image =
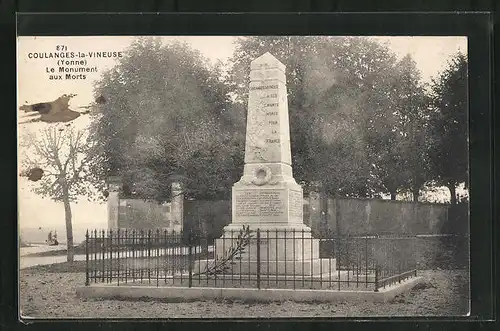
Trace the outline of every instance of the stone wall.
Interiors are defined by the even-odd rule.
[[[367,199],[320,199],[319,195],[313,194],[309,197],[309,209],[306,221],[316,234],[325,229],[344,234],[388,233],[423,234],[438,234],[443,233],[443,228],[448,218],[448,205],[442,204],[418,203],[398,201]]]
[[[171,202],[159,203],[156,201],[140,199],[133,199],[120,197],[121,185],[118,178],[111,178],[108,186],[109,192],[107,204],[108,210],[108,228],[111,229],[164,229],[178,231],[183,231],[183,218],[184,196],[181,183],[176,182],[172,182],[172,193]]]
[[[396,201],[361,199],[321,199],[319,195],[314,193],[304,200],[303,208],[305,224],[311,227],[316,236],[327,230],[342,234],[390,233],[421,234],[440,234],[461,232],[450,229],[448,218],[448,205],[440,204],[418,203]],[[159,227],[179,230],[183,228],[218,235],[224,226],[231,222],[231,201],[178,201],[182,197],[176,196],[177,203],[159,204],[154,201],[146,201],[139,199],[118,199],[118,224],[120,228],[152,228]],[[468,220],[462,216],[451,228],[467,228],[462,224]],[[175,207],[182,204],[181,209]]]
[[[231,223],[231,219],[232,215],[231,210],[231,201],[227,200],[215,201],[192,201],[186,200],[184,203],[184,229],[188,231],[193,231],[200,234],[217,237],[221,236],[222,234],[223,227]]]
[[[321,235],[321,226],[337,233],[336,228],[341,229],[340,233],[358,234],[365,233],[381,233],[389,232],[400,233],[405,232],[419,235],[416,243],[418,269],[436,269],[466,268],[468,264],[468,237],[461,235],[441,235],[454,232],[447,227],[443,225],[448,215],[448,205],[389,201],[350,199],[320,199],[319,195],[312,195],[304,200],[304,222],[312,227],[315,236]],[[231,222],[231,201],[194,201],[184,200],[183,209],[183,227],[185,231],[194,231],[205,236],[220,237],[224,226]],[[174,224],[169,210],[170,204],[160,205],[156,202],[133,199],[120,199],[119,216],[119,224],[121,228],[167,228],[171,229]]]
[[[319,195],[312,194],[304,200],[304,223],[311,227],[316,236],[326,229],[341,234],[372,234],[377,233],[382,234],[386,233],[399,234],[443,234],[448,216],[448,206],[443,204],[416,203],[397,201],[350,199],[320,199]],[[231,201],[184,201],[184,225],[194,229],[201,226],[207,233],[212,232],[217,236],[221,228],[231,222]]]
[[[447,205],[416,204],[405,202],[347,199],[339,201],[340,208],[335,209],[335,199],[328,199],[328,209],[324,216],[329,222],[330,230],[335,230],[336,222],[334,222],[336,215],[341,221],[340,225],[352,233],[361,233],[366,231],[387,230],[400,230],[405,228],[420,232],[415,242],[415,250],[417,254],[417,264],[419,269],[444,269],[467,268],[469,253],[469,238],[465,235],[450,235],[446,234],[447,227],[441,227],[443,219],[447,214]],[[231,222],[231,201],[185,201],[184,208],[184,227],[197,232],[202,229],[201,233],[217,238],[222,235],[222,228]],[[314,196],[304,200],[304,219],[306,224],[313,222],[313,231],[317,234],[321,233],[316,227],[320,222],[314,222],[314,218],[320,218],[320,211],[319,196]],[[386,225],[381,221],[386,218],[396,220]],[[371,207],[370,219],[365,211]],[[361,222],[352,220],[357,216],[362,218]],[[354,208],[364,207],[364,211],[359,211]],[[402,211],[402,216],[396,215]],[[396,213],[394,217],[389,213]],[[415,219],[410,216],[421,217]],[[410,208],[416,208],[415,212]],[[353,224],[345,224],[352,221]]]
[[[149,229],[164,228],[171,229],[174,225],[171,215],[170,204],[159,204],[158,202],[139,199],[119,199],[118,216],[118,228],[139,229]]]

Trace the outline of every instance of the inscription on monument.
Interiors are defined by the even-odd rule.
[[[266,238],[261,238],[260,241],[260,245],[267,245],[269,242],[270,241]],[[257,245],[257,239],[255,238],[251,238],[250,240],[250,244],[253,245]]]
[[[263,56],[258,60],[254,60],[251,65],[249,94],[247,130],[245,148],[245,162],[248,163],[252,162],[256,163],[265,162],[281,162],[283,157],[289,160],[288,152],[284,151],[287,147],[289,139],[289,134],[287,131],[283,132],[282,123],[285,120],[283,115],[287,112],[286,101],[281,98],[281,95],[286,95],[286,78],[284,74],[285,67],[275,58],[272,55],[268,54]]]
[[[235,191],[236,212],[236,216],[259,216],[259,192],[253,191]]]
[[[260,90],[273,89],[277,89],[278,87],[278,85],[265,85],[263,86],[254,86],[250,87],[250,90]]]
[[[289,193],[289,215],[292,217],[297,217],[302,218],[303,216],[303,205],[302,196],[301,192],[292,190],[290,190]]]
[[[240,217],[263,216],[282,216],[285,211],[283,200],[281,196],[282,191],[278,190],[271,190],[268,189],[264,190],[255,190],[235,191],[235,208],[236,216]]]

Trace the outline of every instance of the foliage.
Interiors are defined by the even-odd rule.
[[[290,121],[292,156],[295,179],[309,187],[319,181],[328,192],[345,196],[369,197],[379,191],[394,192],[405,184],[402,170],[405,166],[401,149],[393,148],[398,145],[403,148],[397,127],[401,117],[397,109],[405,106],[398,102],[402,92],[400,82],[405,79],[415,79],[414,75],[403,75],[396,57],[386,46],[368,38],[358,37],[283,37],[260,36],[239,38],[233,58],[229,78],[236,101],[242,104],[246,102],[249,78],[248,73],[250,61],[268,51],[286,65]],[[411,62],[406,65],[415,72],[415,64]]]
[[[307,192],[318,184],[330,195],[354,197],[376,197],[380,192],[390,193],[393,200],[397,193],[412,192],[415,202],[425,184],[454,185],[463,181],[467,165],[463,142],[450,137],[464,136],[464,118],[454,118],[447,104],[464,96],[464,82],[454,76],[458,62],[450,65],[432,86],[430,95],[411,56],[398,60],[388,46],[366,37],[333,37],[254,36],[238,38],[227,73],[220,62],[212,66],[198,53],[185,44],[175,43],[163,45],[158,39],[137,39],[116,66],[104,74],[102,80],[95,86],[95,93],[104,97],[107,102],[100,106],[93,129],[106,162],[92,170],[102,179],[119,174],[124,184],[123,195],[165,201],[170,197],[170,185],[174,177],[183,179],[186,197],[190,198],[216,200],[230,198],[231,186],[242,173],[250,61],[269,51],[286,65],[292,158],[294,176]],[[445,174],[446,169],[455,169],[462,174]],[[447,152],[451,145],[454,150],[453,155]],[[449,162],[460,163],[457,168]]]
[[[456,204],[456,187],[461,183],[465,182],[467,188],[468,176],[468,102],[467,97],[468,93],[467,76],[467,57],[459,52],[448,61],[448,65],[432,83],[431,90],[431,104],[432,110],[430,122],[433,124],[431,130],[430,157],[434,180],[437,185],[444,185],[449,188],[451,195],[451,203]]]
[[[77,130],[72,126],[66,126],[62,129],[56,126],[48,126],[36,133],[31,132],[21,137],[20,144],[22,148],[21,167],[33,175],[33,169],[43,169],[42,175],[33,186],[33,191],[41,196],[50,198],[56,201],[68,200],[74,202],[83,195],[90,200],[98,200],[95,189],[103,185],[90,169],[92,165],[101,161],[100,154],[93,154],[96,142],[89,138],[89,130]],[[67,188],[67,195],[64,194]]]
[[[417,201],[421,190],[426,182],[430,178],[428,141],[429,129],[429,110],[427,105],[428,99],[425,92],[425,86],[421,83],[420,74],[413,59],[408,55],[397,63],[394,85],[396,93],[393,98],[395,122],[392,131],[390,148],[387,152],[390,156],[388,170],[385,174],[385,182],[392,182],[394,188],[390,191],[393,195],[398,191],[408,190],[413,193],[413,200]]]
[[[170,184],[174,175],[184,176],[187,197],[212,198],[222,195],[226,196],[236,176],[230,170],[235,162],[238,166],[242,161],[241,143],[232,134],[233,117],[229,114],[230,108],[226,88],[220,80],[221,74],[219,66],[212,66],[197,52],[182,43],[162,45],[159,40],[139,39],[132,44],[118,64],[106,73],[95,87],[95,95],[102,95],[107,99],[94,123],[96,138],[103,147],[105,159],[102,176],[119,175],[124,183],[124,194],[163,201],[170,197]]]

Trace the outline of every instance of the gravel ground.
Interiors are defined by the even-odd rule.
[[[142,301],[130,301],[82,299],[76,297],[76,288],[84,284],[85,274],[80,271],[81,267],[75,267],[73,272],[60,272],[65,268],[34,267],[20,271],[20,302],[22,315],[26,317],[39,318],[185,318],[232,318],[257,317],[261,318],[274,317],[350,317],[389,316],[454,316],[468,314],[468,273],[464,270],[434,270],[420,271],[419,275],[424,277],[424,281],[411,291],[385,304],[373,303],[299,303],[288,301],[265,304],[256,302],[228,301],[165,302],[156,300]]]

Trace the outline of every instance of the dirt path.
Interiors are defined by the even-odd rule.
[[[67,318],[94,317],[121,318],[126,317],[149,318],[180,318],[184,317],[199,318],[273,317],[312,317],[316,316],[329,317],[377,316],[454,315],[463,315],[467,313],[467,273],[461,270],[455,271],[424,271],[419,273],[426,279],[418,288],[386,304],[362,303],[297,303],[288,301],[268,304],[234,301],[223,301],[219,302],[203,301],[180,303],[153,301],[127,301],[82,299],[76,298],[75,289],[83,284],[85,279],[84,273],[54,273],[33,269],[21,270],[20,286],[22,315],[38,318]]]

